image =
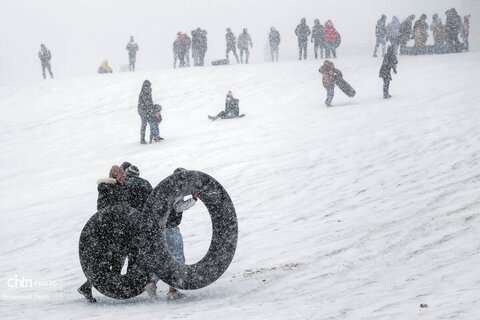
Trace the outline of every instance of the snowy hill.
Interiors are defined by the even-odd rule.
[[[381,59],[368,58],[343,58],[333,61],[358,93],[352,100],[336,89],[333,108],[326,108],[318,61],[289,62],[104,75],[40,82],[29,86],[0,86],[0,166],[1,211],[0,218],[0,318],[100,319],[136,318],[241,319],[415,319],[477,319],[480,300],[479,246],[480,216],[480,53],[419,57],[399,57],[398,73],[391,84],[392,99],[382,100],[382,82],[378,75]],[[139,167],[142,175],[155,185],[179,167],[203,171],[214,177],[226,188],[235,204],[239,222],[239,241],[236,255],[229,269],[217,282],[204,289],[187,292],[187,299],[169,304],[165,296],[153,302],[144,294],[128,301],[113,300],[93,291],[99,302],[90,305],[75,291],[85,280],[78,259],[78,235],[96,207],[96,180],[107,176],[111,166],[128,160]],[[153,145],[139,145],[139,121],[136,106],[141,84],[146,78],[152,82],[154,101],[164,106],[160,134],[167,140]],[[205,207],[198,205],[184,216],[182,227],[188,264],[200,259],[209,246],[211,228]],[[206,117],[221,110],[228,89],[240,100],[240,110],[248,116],[237,120],[211,122]],[[166,284],[158,290],[166,293]],[[429,308],[418,308],[422,302]]]

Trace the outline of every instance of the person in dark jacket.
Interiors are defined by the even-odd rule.
[[[97,186],[98,194],[97,203],[97,210],[99,211],[106,208],[114,206],[128,206],[126,190],[124,185],[125,179],[125,175],[124,170],[115,164],[111,169],[109,174],[109,178],[97,180]],[[111,268],[113,272],[120,274],[127,255],[126,251],[125,253],[113,256],[111,262]],[[77,291],[84,296],[88,301],[93,303],[97,301],[92,294],[92,285],[88,279]]]
[[[141,128],[140,133],[141,137],[140,144],[146,144],[145,137],[145,133],[147,124],[152,121],[155,116],[156,118],[155,111],[156,111],[153,103],[152,94],[151,82],[149,80],[145,80],[142,86],[141,91],[139,95],[138,110],[141,120]],[[155,136],[154,138],[156,142],[161,140],[159,136]],[[150,123],[150,128],[152,125]]]
[[[148,121],[150,128],[150,136],[149,143],[152,143],[152,141],[158,142],[162,140],[164,140],[164,138],[160,137],[159,134],[159,124],[161,123],[162,119],[161,114],[162,106],[158,104],[154,104],[152,112],[150,113],[148,117]]]
[[[134,37],[132,36],[131,35],[129,43],[126,46],[126,50],[128,51],[129,59],[129,71],[135,71],[136,53],[139,49],[138,44],[134,42]]]
[[[445,43],[445,28],[443,24],[441,19],[438,16],[438,14],[434,14],[432,17],[432,21],[430,25],[430,29],[432,32],[433,37],[434,41],[434,47],[437,52],[442,48],[444,47]]]
[[[240,53],[240,60],[243,65],[243,54],[245,51],[245,63],[248,64],[249,52],[249,45],[253,48],[252,40],[246,28],[244,28],[242,33],[238,38],[238,46]]]
[[[428,38],[428,25],[426,22],[427,16],[426,14],[422,14],[419,19],[415,22],[414,27],[414,31],[415,45],[416,47],[421,46],[425,46],[426,42]]]
[[[387,34],[386,25],[386,15],[382,14],[381,18],[377,21],[376,28],[375,27],[376,42],[373,57],[377,57],[376,53],[379,46],[382,45],[382,56],[385,56],[386,42],[386,32]]]
[[[303,53],[303,59],[305,60],[307,59],[307,55],[308,37],[310,36],[311,32],[309,27],[306,23],[306,18],[302,18],[300,24],[296,26],[295,33],[298,38],[299,56],[299,60],[302,60],[302,51]]]
[[[279,51],[279,45],[281,40],[280,35],[280,33],[274,28],[276,27],[271,27],[271,29],[269,35],[269,40],[272,62],[277,61],[278,61]]]
[[[165,234],[168,247],[175,258],[181,263],[185,263],[183,238],[179,228],[183,217],[183,212],[193,207],[196,203],[200,196],[198,193],[194,193],[191,198],[184,200],[184,196],[180,196],[174,199],[172,209],[169,213],[166,224]],[[150,297],[157,298],[157,292],[156,294],[157,287],[156,285],[160,279],[154,273],[151,280],[144,289]],[[184,298],[184,294],[180,293],[176,288],[170,287],[167,296],[169,300]],[[173,173],[180,174],[186,169],[178,168]]]
[[[225,102],[225,110],[220,112],[218,115],[211,117],[213,116],[208,116],[210,120],[215,121],[213,120],[222,119],[227,119],[234,118],[239,116],[239,99],[235,99],[232,92],[230,90],[227,94]]]
[[[321,26],[319,19],[315,19],[314,21],[314,25],[312,28],[311,40],[314,44],[314,51],[315,59],[318,59],[318,51],[320,51],[320,58],[323,59],[323,53],[325,46],[324,41],[325,43],[325,37],[324,28],[322,24]]]
[[[383,79],[384,83],[383,90],[383,95],[384,99],[390,98],[389,89],[389,84],[392,79],[391,74],[392,69],[395,74],[397,73],[396,68],[398,61],[396,56],[394,47],[390,45],[387,50],[387,54],[384,57],[379,73],[379,77]]]
[[[236,47],[236,38],[234,34],[232,32],[230,28],[227,28],[225,38],[226,36],[226,58],[229,62],[229,55],[230,51],[232,51],[236,59],[237,63],[239,63],[238,54],[237,56]]]
[[[151,185],[148,180],[144,179],[139,176],[140,172],[137,166],[131,165],[125,169],[125,179],[126,197],[128,204],[133,208],[142,211],[144,205],[147,199],[153,190]]]
[[[335,68],[334,64],[330,61],[329,60],[325,60],[323,65],[320,67],[319,71],[322,75],[322,82],[324,86],[327,91],[327,98],[325,102],[325,103],[327,107],[331,107],[332,106],[332,102],[334,95],[334,89],[335,87],[334,78],[337,73],[339,76],[343,76],[340,70]]]
[[[47,69],[49,73],[51,78],[53,78],[53,74],[51,70],[51,66],[50,61],[52,56],[51,55],[50,50],[46,48],[45,44],[41,44],[41,48],[38,54],[39,58],[41,62],[42,72],[43,78],[46,79],[46,76],[45,69]]]
[[[445,12],[447,16],[445,25],[446,29],[446,35],[447,47],[450,52],[457,52],[461,51],[462,46],[459,41],[458,36],[460,34],[462,26],[462,20],[460,16],[457,12],[455,8],[453,8]]]
[[[401,24],[400,29],[400,54],[402,55],[406,48],[408,41],[414,37],[414,32],[413,34],[412,28],[413,20],[415,19],[415,15],[411,15],[405,19]]]
[[[400,42],[400,23],[397,17],[393,16],[391,22],[387,25],[386,29],[387,33],[386,36],[386,40],[390,42],[390,43],[394,48],[394,50],[396,53]]]
[[[178,31],[176,40],[173,43],[174,64],[174,68],[176,68],[177,60],[178,58],[179,62],[179,67],[182,68],[186,66],[185,59],[185,58],[187,51],[187,41],[183,33]]]

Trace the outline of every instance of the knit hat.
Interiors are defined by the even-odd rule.
[[[125,173],[123,169],[116,165],[113,165],[111,169],[109,175],[109,177],[117,180],[118,181],[123,182],[125,177]]]
[[[129,162],[126,161],[122,163],[120,167],[125,171],[126,169],[132,165],[130,162]]]
[[[139,172],[140,174],[138,167],[137,167],[133,165],[132,165],[128,167],[125,172],[126,176],[139,176]]]

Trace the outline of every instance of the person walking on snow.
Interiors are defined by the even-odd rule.
[[[376,27],[375,30],[376,38],[376,42],[373,57],[377,57],[376,53],[379,46],[382,45],[382,56],[385,56],[386,42],[386,32],[387,34],[386,25],[386,15],[382,14],[381,18],[377,21]]]
[[[39,57],[41,62],[42,72],[43,78],[46,79],[46,76],[45,69],[47,69],[49,73],[51,78],[53,78],[53,74],[51,70],[50,59],[51,61],[51,55],[50,50],[46,48],[45,44],[41,44],[41,48],[38,54]]]
[[[322,81],[324,86],[327,91],[327,98],[325,102],[325,103],[327,107],[331,107],[332,106],[332,102],[334,95],[334,90],[335,86],[334,79],[335,75],[343,76],[340,70],[335,68],[334,64],[330,61],[329,60],[325,60],[324,64],[320,67],[319,71],[322,75]]]
[[[323,54],[325,37],[324,28],[322,24],[321,26],[319,19],[315,19],[314,21],[314,25],[312,28],[311,40],[314,44],[314,51],[315,59],[318,59],[318,51],[320,51],[320,56],[322,60],[323,58]]]
[[[172,210],[170,211],[167,219],[165,232],[167,244],[170,251],[177,260],[182,263],[185,263],[183,238],[179,228],[183,216],[183,212],[193,207],[196,203],[200,196],[198,193],[194,193],[191,198],[184,200],[184,196],[177,197],[173,202]],[[159,279],[157,275],[152,274],[152,278],[149,284],[144,289],[151,298],[156,298],[158,297],[156,292]],[[169,290],[167,294],[168,299],[170,300],[183,298],[185,295],[173,287],[169,287]],[[173,173],[180,174],[186,169],[178,168]]]
[[[234,34],[232,32],[230,28],[227,28],[225,37],[226,39],[226,58],[229,62],[229,55],[230,51],[232,51],[236,60],[238,64],[239,62],[238,56],[236,50],[236,38]]]
[[[126,46],[126,50],[128,51],[129,59],[129,71],[135,71],[136,53],[139,49],[138,45],[134,41],[134,37],[132,36],[131,35],[129,43]]]
[[[302,51],[303,53],[303,59],[305,60],[307,59],[307,55],[308,37],[310,36],[311,32],[309,27],[306,23],[306,18],[302,18],[300,24],[296,26],[295,33],[298,38],[299,56],[299,60],[302,60]]]
[[[246,28],[244,28],[242,34],[239,36],[238,41],[238,46],[240,53],[240,60],[243,65],[243,54],[245,51],[245,63],[248,64],[249,52],[249,44],[252,49],[253,47],[251,37],[248,33]]]
[[[280,33],[274,28],[276,27],[271,27],[271,30],[269,34],[269,41],[271,54],[272,62],[277,61],[278,61],[279,51],[279,45],[281,40],[280,35]]]
[[[325,37],[325,58],[327,59],[331,57],[336,58],[336,49],[338,42],[340,38],[338,33],[334,26],[333,22],[330,20],[328,20],[325,25],[324,29]]]
[[[389,84],[392,79],[391,74],[391,69],[396,75],[397,71],[396,68],[398,61],[396,56],[394,47],[390,45],[387,50],[387,54],[384,57],[379,73],[379,77],[383,79],[384,83],[383,90],[383,95],[384,99],[390,98],[391,96],[389,93]]]
[[[120,167],[115,165],[110,169],[109,178],[97,180],[97,184],[98,186],[97,211],[110,207],[119,205],[124,206],[128,206],[126,194],[126,189],[124,185],[125,179],[125,175],[124,170]],[[127,252],[116,254],[111,258],[110,265],[112,271],[116,273],[120,274],[127,255]],[[92,285],[88,279],[77,291],[86,298],[90,302],[95,303],[96,301],[92,294]]]

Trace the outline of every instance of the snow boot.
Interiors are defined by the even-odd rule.
[[[87,286],[87,283],[86,283],[79,288],[78,287],[78,292],[86,298],[88,302],[94,303],[98,301],[93,297],[91,287]]]

